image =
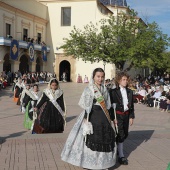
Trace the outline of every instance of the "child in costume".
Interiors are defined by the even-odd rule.
[[[60,89],[58,80],[55,78],[54,78],[50,80],[50,81],[47,88],[43,91],[43,93],[34,110],[37,111],[38,111],[37,118],[35,121],[33,129],[33,133],[62,133],[64,130],[65,121],[66,113],[66,108],[63,95],[63,91]]]
[[[114,89],[110,90],[110,97],[112,106],[112,112],[114,112],[113,109],[113,107],[115,107],[117,120],[118,132],[117,138],[118,142],[118,152],[119,156],[118,160],[120,164],[127,165],[128,165],[128,161],[124,154],[123,149],[123,143],[125,139],[126,139],[128,135],[129,123],[129,121],[131,126],[135,117],[134,112],[134,106],[133,95],[133,91],[131,90],[127,87],[128,83],[129,76],[124,72],[121,72],[117,74],[115,79],[117,87]]]
[[[33,84],[33,89],[27,90],[25,92],[25,97],[24,97],[22,106],[25,107],[24,125],[25,128],[30,130],[31,129],[32,129],[33,124],[34,108],[36,106],[37,102],[41,96],[42,93],[40,92],[37,84],[35,84],[34,86]]]

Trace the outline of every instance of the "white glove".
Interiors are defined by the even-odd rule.
[[[34,106],[34,101],[31,101],[31,105]]]
[[[37,113],[35,112],[33,112],[33,120],[34,122],[37,118]]]
[[[21,110],[23,114],[24,113],[25,113],[26,110],[25,107],[22,106]]]
[[[83,127],[83,136],[84,136],[88,135],[93,134],[93,127],[91,123],[92,122],[84,122]]]

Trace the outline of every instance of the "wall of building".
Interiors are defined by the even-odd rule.
[[[4,2],[9,5],[17,9],[20,9],[28,13],[38,17],[42,18],[46,20],[47,18],[48,10],[46,6],[40,3],[35,0],[2,0],[0,1]]]
[[[37,33],[41,33],[42,35],[42,40],[45,41],[46,41],[46,26],[48,21],[46,19],[47,17],[47,15],[46,18],[42,18],[38,17],[38,15],[35,15],[30,12],[30,13],[24,12],[32,9],[31,6],[31,2],[27,1],[28,2],[24,3],[21,1],[21,3],[16,3],[18,2],[17,0],[9,1],[7,0],[7,2],[11,5],[5,4],[7,3],[0,2],[1,6],[0,7],[0,23],[1,21],[0,28],[0,36],[6,37],[6,23],[11,24],[11,34],[13,37],[14,38],[18,40],[22,40],[23,38],[23,28],[29,29],[28,30],[28,37],[36,39],[37,37]],[[37,10],[36,10],[38,14],[39,13],[38,10],[42,10],[41,14],[44,17],[43,14],[45,14],[46,15],[47,9],[46,5],[45,8],[41,9],[42,5],[41,3],[36,2]],[[35,4],[33,2],[35,2],[31,0],[32,2],[32,3],[33,8]],[[19,7],[17,8],[13,7],[12,5],[17,6]],[[39,8],[37,5],[39,4]],[[22,5],[22,9],[21,7]]]
[[[53,52],[56,53],[60,53],[64,51],[62,49],[58,50],[56,50],[56,47],[60,47],[64,43],[63,38],[68,38],[70,33],[74,26],[76,26],[76,28],[83,29],[85,25],[89,24],[90,22],[97,23],[100,19],[108,17],[100,12],[96,2],[96,0],[93,1],[77,1],[79,2],[72,1],[68,1],[60,2],[57,1],[53,3],[47,3],[49,14],[50,29],[49,31],[48,29],[47,35],[50,30],[53,34],[52,39],[53,44],[52,44],[55,51]],[[61,8],[64,7],[71,7],[71,26],[61,26]]]
[[[34,0],[30,0],[28,1],[24,0],[22,1],[16,0],[10,1],[12,0],[5,0],[4,2],[0,0],[0,37],[5,37],[6,39],[6,23],[11,24],[11,34],[10,34],[13,38],[14,39],[19,40],[23,40],[23,28],[28,29],[28,37],[32,38],[37,39],[37,34],[41,32],[41,41],[47,42],[46,41],[46,39],[47,29],[46,29],[48,21],[47,20],[47,11],[48,11],[46,6],[39,3]],[[11,64],[11,71],[18,71],[19,68],[20,58],[23,55],[29,55],[27,50],[19,49],[20,50],[19,52],[18,61],[14,61],[10,60]],[[0,61],[0,71],[3,71],[3,67],[4,57],[7,53],[9,54],[10,52],[10,48],[2,45],[0,47],[1,48]],[[30,71],[35,71],[36,65],[36,58],[40,55],[38,54],[40,53],[35,51],[34,62],[29,62],[30,67]],[[42,71],[46,71],[47,69],[47,65],[44,61],[42,68],[41,67]]]
[[[57,75],[58,77],[60,74],[60,63],[65,60],[67,60],[71,65],[71,81],[72,81],[76,82],[77,76],[79,73],[83,78],[86,74],[90,79],[91,73],[94,69],[95,68],[99,67],[103,68],[104,67],[102,62],[98,63],[94,63],[92,64],[89,62],[85,63],[84,61],[80,60],[78,60],[72,57],[68,57],[64,56],[64,52],[62,49],[58,49],[60,46],[64,44],[63,38],[69,38],[69,35],[74,26],[75,26],[80,29],[84,29],[84,26],[92,22],[93,24],[98,23],[98,25],[100,20],[108,17],[108,15],[101,13],[101,7],[97,5],[97,4],[96,0],[92,0],[94,1],[76,1],[78,2],[73,1],[59,2],[47,3],[48,8],[49,12],[49,24],[47,27],[47,41],[51,48],[51,52],[55,54],[54,59],[52,62],[54,62],[54,68]],[[61,26],[61,8],[64,7],[71,7],[71,26]],[[105,67],[106,75],[107,78],[110,78],[114,77],[115,73],[115,66],[111,64],[107,64]],[[51,59],[53,58],[52,56]]]

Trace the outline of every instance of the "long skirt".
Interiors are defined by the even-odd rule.
[[[93,151],[86,146],[83,134],[83,121],[85,113],[84,110],[78,118],[77,121],[74,126],[69,135],[62,152],[61,154],[61,158],[62,160],[71,164],[77,166],[89,169],[106,169],[111,167],[115,165],[116,161],[116,157],[117,147],[115,142],[115,144],[114,151],[108,152],[103,152]]]
[[[24,119],[24,126],[25,128],[30,130],[32,126],[33,122],[29,117],[28,115],[29,111],[29,105],[31,104],[30,101],[26,107],[26,109]]]
[[[161,100],[160,103],[160,107],[161,109],[165,109],[166,111],[167,107],[167,100]]]

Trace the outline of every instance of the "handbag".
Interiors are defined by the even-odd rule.
[[[33,132],[38,133],[36,134],[40,134],[44,133],[44,129],[36,120],[33,127]]]

